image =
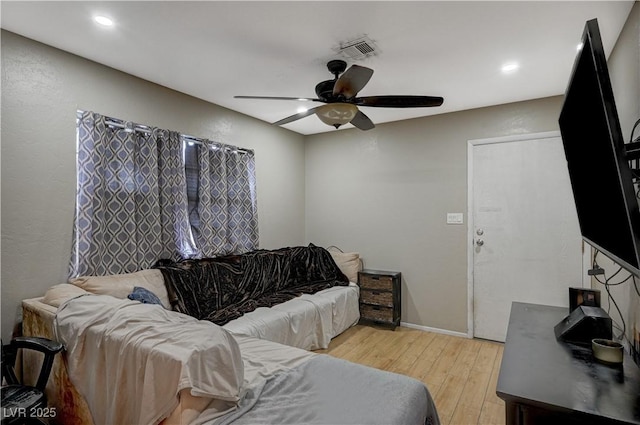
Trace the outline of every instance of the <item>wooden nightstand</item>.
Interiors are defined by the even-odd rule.
[[[400,325],[401,313],[401,273],[399,272],[372,270],[365,270],[358,272],[358,284],[360,288],[360,313],[362,322],[366,322],[393,326],[393,328]]]

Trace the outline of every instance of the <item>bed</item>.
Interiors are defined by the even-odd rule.
[[[208,425],[255,423],[438,424],[438,416],[427,388],[420,381],[307,351],[327,347],[331,339],[356,323],[359,319],[357,274],[361,264],[357,253],[331,253],[332,262],[323,250],[312,246],[273,251],[279,261],[292,250],[302,261],[276,263],[270,257],[257,268],[259,281],[283,287],[260,270],[276,268],[290,270],[280,276],[287,282],[312,277],[324,287],[313,293],[302,293],[278,299],[277,303],[257,303],[254,311],[231,309],[231,320],[216,324],[209,316],[198,317],[203,299],[211,299],[209,293],[191,297],[188,286],[197,285],[197,291],[203,291],[202,281],[209,281],[208,291],[220,293],[220,282],[234,283],[239,281],[207,279],[232,271],[235,279],[239,274],[236,259],[222,259],[223,264],[210,269],[211,260],[199,263],[172,264],[171,280],[180,280],[180,285],[167,285],[167,273],[152,269],[119,275],[81,277],[53,287],[42,297],[23,301],[23,330],[25,335],[48,337],[64,343],[67,351],[56,358],[47,390],[48,400],[58,414],[51,424],[78,425],[121,424]],[[322,265],[342,281],[338,284],[324,284],[322,273],[311,260],[310,251],[320,254]],[[127,299],[141,288],[157,296],[157,304],[146,304]],[[271,253],[262,250],[257,256],[271,257]],[[190,305],[197,311],[177,311]],[[24,358],[26,369],[35,359]],[[246,297],[241,303],[253,303]]]
[[[358,319],[358,287],[353,284],[324,290],[312,296],[318,298],[314,303],[295,299],[286,302],[282,307],[260,308],[224,325],[224,329],[238,337],[247,336],[274,341],[306,349],[326,348],[331,338],[356,323]],[[111,298],[125,300],[136,284],[146,287],[161,295],[164,307],[169,302],[158,286],[162,279],[157,270],[145,270],[131,274],[85,279],[80,286],[65,283],[55,285],[41,297],[22,301],[23,331],[26,335],[58,339],[54,331],[54,322],[58,307],[68,299],[90,294],[96,294]],[[47,389],[49,404],[56,409],[56,418],[52,423],[68,425],[90,425],[95,424],[84,396],[80,394],[70,378],[67,368],[67,353],[56,357]],[[177,406],[162,425],[182,425],[190,423],[194,416],[194,412],[202,409],[202,400],[180,393]],[[30,364],[39,365],[39,359],[26,352],[24,360],[28,372]],[[315,304],[325,307],[316,310]],[[173,315],[178,313],[165,310]]]
[[[236,335],[250,336],[307,350],[323,349],[327,348],[332,338],[340,334],[358,322],[360,317],[359,310],[359,287],[352,282],[347,286],[338,286],[322,290],[313,294],[304,294],[296,298],[268,308],[260,307],[255,310],[227,323],[223,327]]]
[[[232,334],[220,326],[153,305],[148,305],[101,295],[83,295],[62,303],[55,317],[56,337],[67,346],[67,367],[71,381],[87,403],[95,424],[129,423],[136,424],[180,423],[197,425],[256,424],[439,424],[438,416],[429,392],[423,383],[412,378],[352,363],[323,354],[318,354],[266,340]],[[105,391],[115,396],[105,398]]]

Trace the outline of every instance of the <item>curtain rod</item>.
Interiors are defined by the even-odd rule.
[[[193,143],[201,145],[217,144],[222,146],[226,149],[236,151],[244,154],[249,153],[253,153],[252,149],[241,148],[196,137],[180,133],[179,134],[181,139],[189,143]],[[125,122],[126,121],[110,117],[105,116],[105,124],[111,127],[123,129],[126,128]],[[151,134],[151,127],[131,122],[132,126],[131,130],[137,132],[147,134]],[[77,110],[77,119],[80,119],[82,114],[86,111]]]

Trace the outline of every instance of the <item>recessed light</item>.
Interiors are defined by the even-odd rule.
[[[512,63],[507,63],[503,65],[501,69],[503,73],[510,73],[515,71],[519,68],[519,64],[514,62],[510,62]]]
[[[109,27],[114,25],[112,24],[114,24],[113,20],[105,16],[101,15],[97,15],[93,18],[96,23],[97,23],[103,26]]]

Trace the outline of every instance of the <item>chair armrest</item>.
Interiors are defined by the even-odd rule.
[[[12,340],[11,343],[15,348],[23,348],[30,349],[38,351],[45,353],[55,354],[62,350],[63,346],[61,343],[46,338],[38,337],[34,337],[29,336],[25,337],[17,337]]]
[[[35,387],[43,391],[44,391],[47,382],[52,368],[55,355],[63,349],[63,345],[59,343],[46,338],[29,336],[25,337],[16,337],[10,343],[14,350],[21,348],[24,349],[30,349],[44,353],[44,357],[38,379]]]

